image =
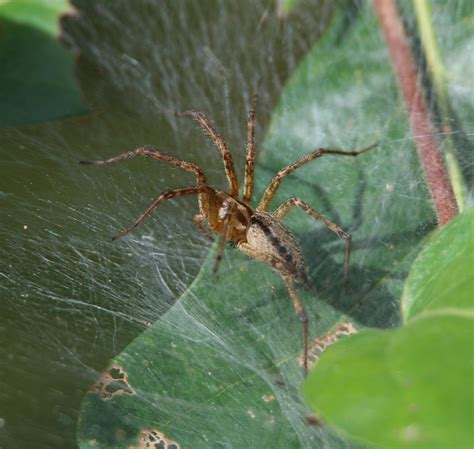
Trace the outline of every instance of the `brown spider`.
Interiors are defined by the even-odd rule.
[[[207,223],[208,228],[220,235],[214,271],[217,272],[226,241],[235,242],[238,249],[248,256],[267,264],[281,275],[285,283],[297,314],[303,326],[304,370],[305,376],[308,368],[308,320],[293,284],[295,282],[310,285],[300,246],[294,236],[281,221],[292,207],[297,207],[325,225],[330,230],[346,241],[344,272],[347,277],[350,252],[351,236],[339,226],[317,212],[299,198],[290,198],[282,204],[272,213],[267,210],[283,178],[314,159],[326,154],[357,156],[375,146],[374,144],[358,151],[345,151],[334,149],[319,149],[307,155],[300,160],[280,170],[267,186],[257,207],[253,208],[249,205],[253,195],[254,178],[256,107],[257,95],[254,95],[247,121],[247,141],[244,184],[242,199],[239,199],[239,186],[231,154],[226,143],[202,112],[192,110],[175,114],[179,116],[188,116],[193,118],[209,136],[221,154],[229,187],[229,192],[218,190],[208,186],[203,171],[195,164],[177,159],[154,148],[142,147],[105,160],[91,161],[80,161],[81,164],[105,165],[114,163],[140,155],[165,162],[192,173],[197,177],[197,186],[171,190],[161,194],[133,224],[111,239],[115,240],[129,233],[147,218],[160,203],[171,198],[187,195],[198,195],[199,213],[193,219],[198,230],[208,238],[213,240],[202,223]]]

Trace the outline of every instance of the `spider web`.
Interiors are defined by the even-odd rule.
[[[355,148],[383,139],[390,122],[403,119],[403,107],[394,112],[383,107],[392,104],[378,92],[381,83],[394,83],[380,74],[371,85],[355,85],[327,98],[316,92],[315,101],[308,109],[295,107],[307,93],[296,90],[279,101],[279,96],[289,76],[327,26],[333,13],[333,2],[307,2],[285,20],[276,19],[273,1],[243,2],[205,1],[181,4],[144,0],[135,2],[75,2],[79,15],[64,21],[66,43],[81,54],[76,71],[91,114],[35,126],[1,130],[3,169],[1,194],[3,215],[1,233],[2,289],[0,398],[5,410],[0,413],[0,442],[6,447],[75,448],[76,428],[80,400],[105,366],[137,336],[167,312],[192,283],[203,264],[210,245],[193,229],[192,218],[197,209],[194,198],[184,198],[164,204],[156,215],[132,235],[112,244],[108,238],[133,221],[161,191],[195,184],[192,176],[161,164],[138,160],[107,168],[78,167],[77,160],[108,157],[144,144],[154,145],[203,168],[211,186],[223,187],[225,180],[219,155],[192,123],[172,118],[171,111],[193,108],[205,111],[230,145],[241,180],[244,159],[246,110],[258,82],[260,87],[257,139],[262,150],[263,130],[270,130],[259,158],[256,192],[260,192],[275,171],[316,146]],[[407,215],[400,205],[392,211],[388,194],[406,195],[415,212],[410,218],[410,227],[419,240],[431,227],[421,171],[410,178],[391,177],[377,186],[387,169],[372,154],[363,165],[339,159],[289,180],[275,202],[299,195],[340,224],[351,228],[355,242],[355,275],[364,278],[371,266],[383,271],[384,252],[400,251],[400,278],[383,281],[392,299],[401,288],[404,269],[408,269],[413,240],[402,225]],[[474,121],[468,100],[473,86],[466,83],[473,43],[447,21],[453,15],[452,4],[436,3],[435,21],[447,38],[440,43],[450,71],[450,95],[468,141]],[[291,214],[291,228],[300,236],[307,260],[320,259],[309,264],[311,278],[324,280],[317,288],[324,292],[338,283],[343,255],[341,243],[296,213]],[[372,301],[355,316],[363,324],[389,326],[398,323],[397,305],[393,299],[373,313]],[[213,345],[229,349],[229,357],[239,358],[230,333],[215,333],[197,310],[186,319],[198,323]],[[362,189],[379,189],[385,193],[363,219],[353,197],[344,201],[355,183]],[[285,296],[275,276],[261,274],[258,289],[264,299],[257,305],[265,318],[266,299],[276,288],[279,301]],[[300,447],[311,447],[300,418],[301,410],[289,410],[286,415]],[[237,267],[255,266],[229,250],[220,277],[231,276]],[[412,137],[407,131],[384,141],[384,148],[393,151],[410,144]],[[275,354],[287,350],[284,330],[270,343]],[[184,321],[173,322],[171,316],[168,328],[177,338],[186,330]],[[394,154],[390,160],[402,171],[413,163]],[[460,154],[462,170],[472,176],[472,160]],[[300,331],[296,318],[292,327],[294,348],[298,345]],[[376,107],[375,118],[367,120],[367,106],[371,100]],[[253,313],[249,305],[241,304],[244,321]],[[218,322],[218,314],[206,307],[211,322]],[[333,437],[317,437],[322,448]],[[311,301],[311,294],[302,292],[302,300]],[[318,175],[318,183],[311,182],[307,175]],[[278,101],[278,114],[269,121]],[[371,249],[356,254],[357,246]],[[358,229],[357,222],[371,223]],[[353,45],[362,50],[363,41]],[[466,3],[455,2],[459,10]],[[324,181],[333,177],[330,187]],[[306,197],[310,190],[316,199]],[[377,58],[376,51],[366,56]]]

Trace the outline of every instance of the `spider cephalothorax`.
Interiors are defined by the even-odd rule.
[[[351,236],[339,226],[317,212],[299,198],[290,198],[282,204],[272,213],[267,210],[283,178],[312,160],[326,154],[356,156],[375,146],[373,145],[358,151],[347,151],[327,149],[319,149],[307,155],[300,160],[280,170],[266,188],[258,205],[254,208],[249,205],[253,196],[255,147],[255,116],[256,94],[253,98],[247,122],[247,148],[243,194],[239,199],[239,187],[231,154],[226,143],[203,113],[193,110],[175,114],[179,116],[189,116],[195,119],[212,140],[221,154],[229,186],[229,192],[218,190],[208,186],[203,171],[195,164],[177,159],[155,148],[141,147],[106,160],[96,161],[81,161],[82,164],[106,165],[132,158],[140,155],[162,161],[192,173],[196,176],[196,186],[171,190],[161,194],[133,224],[112,239],[119,238],[130,232],[149,216],[154,209],[165,200],[185,195],[198,195],[199,214],[194,217],[194,222],[198,230],[208,238],[214,239],[209,231],[219,234],[220,238],[215,267],[217,272],[226,242],[234,242],[239,250],[248,256],[266,264],[278,272],[283,278],[298,316],[303,325],[304,371],[307,372],[308,332],[308,320],[293,284],[295,282],[309,284],[306,268],[300,247],[296,239],[281,220],[292,207],[297,207],[325,225],[330,230],[346,241],[346,252],[344,270],[346,276],[349,262]]]

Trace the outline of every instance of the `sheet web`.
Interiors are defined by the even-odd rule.
[[[121,388],[128,382],[135,393],[132,420],[149,413],[155,420],[154,432],[143,435],[158,445],[184,430],[198,448],[227,428],[214,447],[254,447],[255,440],[246,436],[233,445],[234,436],[269,432],[272,443],[285,438],[286,447],[324,447],[341,442],[333,433],[306,427],[303,418],[308,413],[298,396],[302,368],[293,362],[301,346],[301,329],[279,277],[229,248],[217,278],[203,268],[210,246],[195,230],[191,220],[197,209],[195,198],[184,198],[164,204],[147,223],[122,240],[111,243],[108,238],[132,222],[161,191],[195,184],[192,176],[154,161],[135,160],[108,167],[79,167],[77,160],[109,157],[146,143],[202,166],[211,186],[224,187],[225,179],[218,153],[192,122],[175,119],[170,112],[192,108],[206,112],[231,147],[240,181],[244,159],[246,111],[251,97],[259,81],[257,195],[276,170],[302,156],[316,145],[354,149],[380,140],[382,145],[362,162],[341,158],[323,161],[287,180],[272,206],[291,196],[299,196],[354,234],[353,291],[339,289],[344,245],[319,225],[292,211],[287,222],[299,237],[320,299],[315,302],[312,293],[298,290],[312,317],[311,337],[344,319],[361,325],[392,326],[398,322],[397,299],[416,244],[433,226],[433,219],[413,145],[410,154],[402,159],[397,154],[413,140],[404,122],[403,105],[395,101],[393,86],[386,96],[380,87],[393,82],[386,68],[368,78],[371,84],[349,82],[336,89],[326,78],[323,88],[337,93],[314,92],[315,102],[304,102],[309,95],[304,82],[280,99],[279,95],[287,79],[327,25],[332,14],[332,3],[311,2],[284,20],[275,18],[273,2],[188,2],[185,7],[163,2],[136,2],[76,2],[78,16],[64,21],[66,43],[81,53],[77,73],[92,114],[63,121],[2,131],[7,168],[2,189],[7,219],[1,230],[3,271],[2,292],[7,341],[2,350],[8,363],[3,381],[10,389],[3,399],[10,410],[5,416],[3,438],[7,447],[74,447],[78,409],[86,388],[95,382],[111,358],[129,367]],[[453,131],[469,142],[473,121],[466,103],[465,62],[471,43],[446,26],[441,30],[454,38],[443,41],[443,50],[454,73],[449,89],[463,122]],[[366,52],[367,66],[374,70],[384,58],[379,35],[374,34],[373,51]],[[148,362],[147,379],[138,386],[132,383],[133,366],[140,366]],[[187,385],[170,383],[178,367],[194,380]],[[144,342],[121,354],[122,350],[149,326]],[[364,36],[351,47],[355,58],[368,44]],[[462,153],[462,170],[468,174],[473,162]],[[197,435],[196,421],[208,424],[208,434]],[[445,6],[437,6],[435,19],[443,20]],[[163,346],[158,359],[150,356],[158,344]],[[150,351],[133,359],[133,348]],[[318,62],[307,62],[307,78]],[[173,345],[177,345],[180,361],[173,360]],[[166,363],[162,377],[156,360]],[[222,419],[211,425],[217,410]],[[201,363],[215,364],[204,372]],[[186,290],[200,272],[191,292]],[[353,298],[366,301],[354,307]],[[159,319],[161,328],[150,334]],[[230,380],[241,379],[234,389]],[[212,349],[203,355],[202,346]],[[151,394],[159,390],[159,400]]]

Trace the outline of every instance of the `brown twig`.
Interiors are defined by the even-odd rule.
[[[432,122],[421,82],[421,76],[417,69],[414,58],[404,26],[395,0],[372,0],[376,11],[381,28],[385,36],[400,89],[404,97],[411,126],[415,135],[415,141],[421,163],[425,173],[438,219],[439,224],[444,225],[459,213],[453,191],[444,163],[442,155],[437,143]]]

